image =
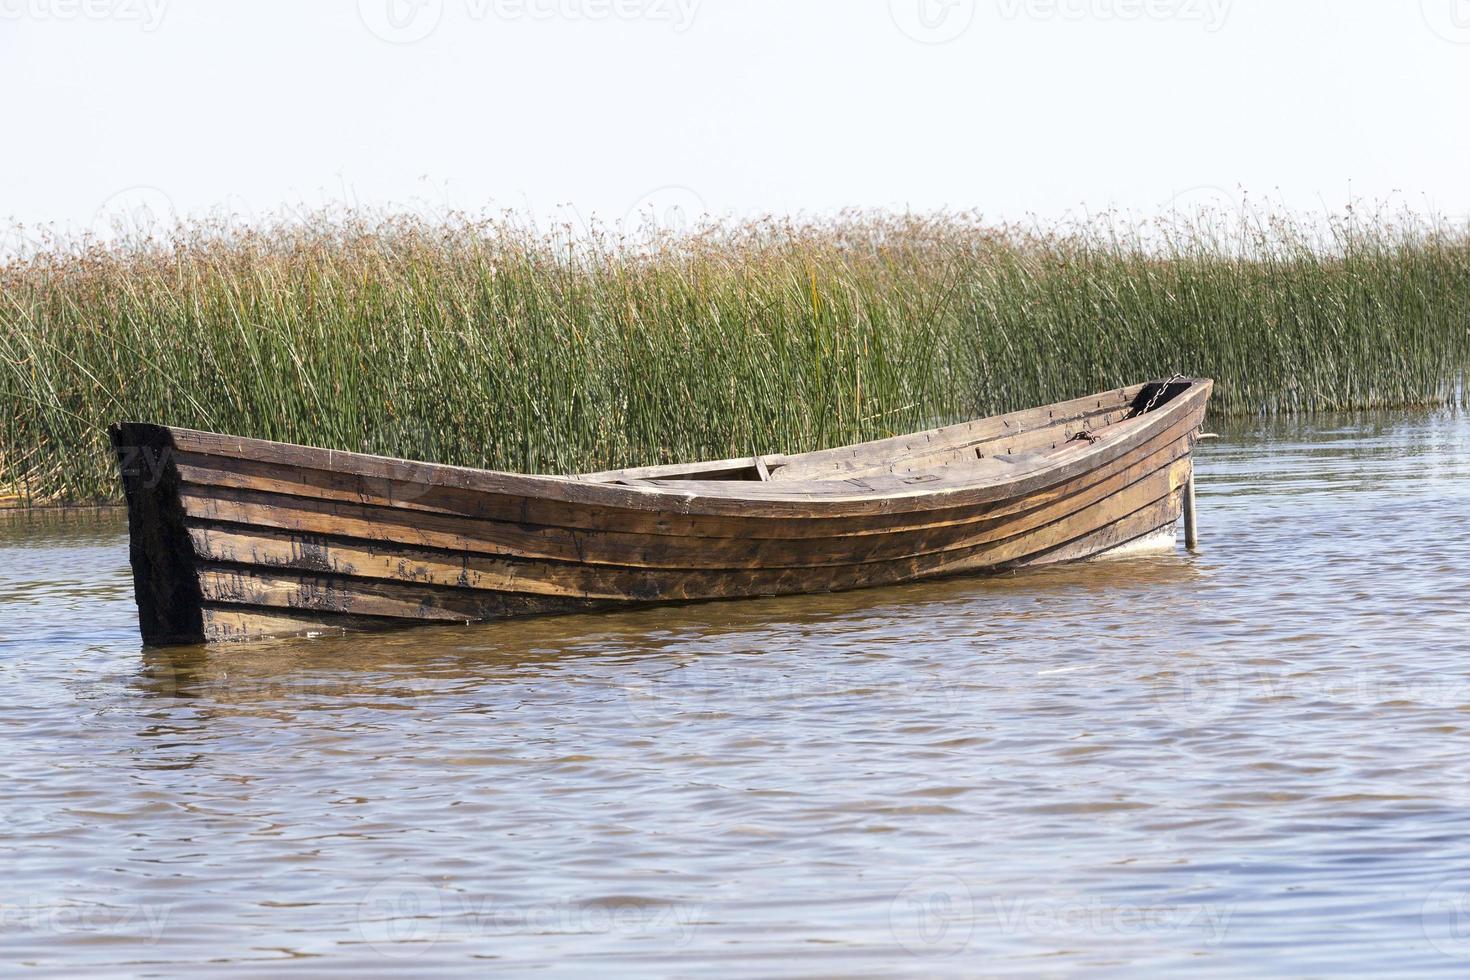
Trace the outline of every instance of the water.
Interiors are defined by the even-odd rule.
[[[1134,975],[1184,967],[1208,975],[1380,972],[1465,975],[1470,965],[1470,418],[1382,415],[1237,428],[1200,451],[1203,553],[859,593],[205,651],[142,652],[137,639],[120,517],[9,521],[0,532],[0,973],[193,976],[205,965],[244,975],[373,973],[599,975]]]

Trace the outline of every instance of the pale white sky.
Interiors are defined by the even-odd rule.
[[[999,219],[1053,218],[1114,207],[1145,214],[1163,212],[1179,194],[1186,206],[1227,203],[1241,188],[1294,208],[1338,207],[1351,197],[1470,215],[1470,0],[0,0],[0,86],[6,95],[0,159],[0,217],[86,228],[102,215],[148,210],[193,214],[223,208],[245,215],[328,201],[429,210],[501,208],[620,221],[630,214],[822,212],[845,207],[978,209]]]

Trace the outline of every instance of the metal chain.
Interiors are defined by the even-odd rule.
[[[1174,374],[1169,379],[1162,383],[1158,389],[1146,405],[1140,414],[1143,415],[1148,413],[1155,408],[1163,396],[1176,381],[1188,380],[1184,374]]]
[[[1144,416],[1155,408],[1163,396],[1176,381],[1188,380],[1187,376],[1182,374],[1174,374],[1168,380],[1164,381],[1139,414]],[[1098,438],[1089,428],[1085,428],[1072,437],[1070,441],[1084,441],[1091,443],[1098,442]]]

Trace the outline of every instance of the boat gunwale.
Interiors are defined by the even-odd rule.
[[[1116,424],[1145,420],[1063,457],[1028,456],[997,474],[991,466],[944,485],[916,482],[916,476],[773,482],[672,480],[629,483],[602,482],[583,476],[533,475],[423,462],[144,423],[121,423],[114,432],[141,426],[166,432],[174,450],[350,474],[355,476],[417,483],[506,496],[546,499],[587,506],[693,515],[781,518],[850,517],[966,506],[1033,492],[1107,463],[1148,440],[1152,434],[1206,405],[1214,384],[1210,379],[1177,378],[1142,384],[921,432],[787,457],[788,461],[881,447],[900,441],[957,432],[980,423],[999,422],[1063,405],[1117,397],[1123,405],[1129,392],[1140,393],[1153,384],[1182,384],[1187,386],[1156,408]],[[1018,434],[1044,426],[1016,429]]]
[[[623,532],[643,538],[691,538],[825,541],[840,538],[873,537],[950,527],[1021,513],[1060,489],[1085,480],[1088,487],[1132,456],[1185,440],[1196,422],[1183,416],[1166,427],[1159,427],[1130,453],[1037,491],[976,506],[941,507],[854,519],[811,514],[799,520],[781,517],[688,515],[591,507],[537,499],[534,503],[558,509],[558,513],[528,510],[529,499],[482,494],[457,488],[429,487],[424,494],[440,490],[461,497],[460,503],[424,506],[411,484],[347,475],[350,485],[332,489],[310,483],[306,473],[341,479],[343,474],[298,467],[277,467],[294,472],[275,486],[263,485],[253,477],[220,480],[229,470],[198,471],[199,461],[223,459],[185,454],[180,459],[180,494],[197,499],[225,499],[245,502],[252,497],[327,502],[366,507],[380,513],[409,512],[433,521],[447,517],[511,525],[583,532]],[[468,501],[503,501],[500,514],[473,509]],[[270,464],[232,460],[254,469],[270,470]],[[228,521],[251,527],[253,521]]]

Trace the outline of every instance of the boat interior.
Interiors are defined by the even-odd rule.
[[[711,461],[621,469],[581,475],[579,480],[635,486],[676,481],[771,482],[815,482],[842,481],[886,475],[917,476],[930,473],[951,476],[983,460],[999,460],[1016,463],[1060,456],[1079,450],[1106,436],[1111,428],[1166,406],[1196,384],[1194,380],[1174,378],[1115,390],[1047,406],[854,445],[794,455],[766,454]]]

